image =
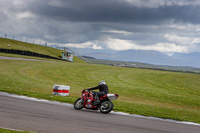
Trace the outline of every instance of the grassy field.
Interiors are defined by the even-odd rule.
[[[51,60],[47,62],[41,61],[0,60],[0,91],[33,97],[64,102],[73,103],[80,95],[82,90],[91,87],[96,86],[100,80],[105,80],[109,86],[110,92],[119,94],[119,99],[114,101],[114,110],[135,114],[139,114],[141,115],[172,119],[184,121],[188,121],[200,123],[200,75],[196,74],[172,72],[167,71],[153,70],[134,68],[116,67],[112,66],[88,64],[75,57],[74,63],[67,62],[63,61]],[[14,49],[27,50],[56,57],[60,56],[61,50],[59,50],[43,46],[25,43],[8,39],[0,38],[0,48],[10,48]],[[68,97],[52,96],[53,84],[67,85],[71,87],[70,94]],[[19,55],[0,53],[0,56],[7,56],[25,58],[31,58],[38,59],[40,58]],[[8,44],[12,46],[8,47]]]
[[[49,47],[39,45],[23,42],[10,39],[0,38],[0,48],[11,49],[22,50],[34,52],[41,54],[47,55],[59,58],[61,57],[61,52],[65,52],[65,51]],[[4,55],[11,57],[30,58],[36,58],[38,57],[25,56],[13,54],[0,53],[0,56],[6,56]],[[83,63],[85,62],[83,61],[78,58],[74,56],[74,62],[78,62]],[[39,59],[43,59],[45,58],[41,58]]]
[[[34,133],[34,132],[20,131],[11,130],[7,129],[0,128],[0,133]]]
[[[115,106],[113,110],[127,112],[133,114],[138,114],[148,116],[152,116],[172,119],[184,121],[190,121],[200,123],[200,75],[152,70],[131,68],[127,68],[107,66],[78,63],[72,63],[56,61],[54,62],[22,61],[0,60],[0,91],[40,98],[65,102],[72,103],[79,97],[82,90],[86,88],[96,86],[100,80],[105,80],[109,87],[111,93],[119,93],[119,99],[114,101]],[[66,97],[52,96],[52,92],[53,84],[71,85],[70,96]]]
[[[176,66],[160,65],[156,65],[145,63],[136,62],[120,61],[109,60],[95,59],[86,59],[93,64],[109,65],[116,66],[120,66],[136,68],[151,69],[156,70],[171,71],[178,72],[193,73],[200,74],[200,68],[196,68],[184,66]]]

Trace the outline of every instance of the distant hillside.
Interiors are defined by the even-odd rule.
[[[14,40],[10,39],[2,38],[0,38],[0,48],[11,49],[22,50],[34,52],[41,54],[47,55],[58,58],[61,58],[61,52],[64,52],[64,50],[61,50],[49,47],[39,45],[35,44],[28,43]],[[85,62],[75,56],[74,57],[74,62],[80,62],[84,63]],[[28,59],[28,56],[27,57]]]
[[[115,60],[118,61],[127,61],[145,63],[157,65],[180,66],[186,66],[200,68],[200,52],[192,53],[176,53],[172,56],[169,56],[160,52],[151,50],[126,50],[122,51],[106,50],[98,50],[82,48],[72,48],[73,50],[78,52],[80,54],[85,56],[89,56],[93,57],[97,59]]]
[[[200,68],[189,67],[185,66],[176,66],[160,65],[156,65],[145,63],[136,62],[120,61],[109,60],[97,59],[89,59],[88,58],[89,62],[96,64],[99,64],[115,66],[124,67],[140,68],[151,69],[160,70],[169,71],[184,72],[195,73],[200,74]]]
[[[196,66],[200,66],[200,52],[196,52],[192,53],[176,53],[172,56],[174,59],[181,60],[184,62],[188,62],[186,63],[191,64]]]
[[[120,51],[113,53],[102,53],[104,52],[90,53],[86,54],[87,56],[91,56],[97,59],[104,59],[120,61],[127,61],[145,63],[157,65],[162,65],[179,66],[188,66],[199,67],[200,69],[200,62],[198,62],[194,59],[198,58],[192,58],[195,56],[187,57],[189,55],[182,56],[182,54],[180,59],[180,55],[179,53],[179,58],[174,56],[172,56],[172,57],[162,53],[156,51],[146,50],[126,50],[124,51]]]
[[[82,56],[83,58],[90,59],[96,59],[94,57],[86,56]]]

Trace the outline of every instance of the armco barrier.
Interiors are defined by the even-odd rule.
[[[48,55],[40,54],[35,52],[20,50],[12,49],[8,49],[0,48],[0,52],[5,53],[15,54],[24,55],[38,57],[46,58],[60,60],[67,61],[60,58],[54,57]]]

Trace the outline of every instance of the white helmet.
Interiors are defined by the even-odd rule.
[[[101,81],[100,80],[99,85],[104,84],[106,84],[105,81]]]

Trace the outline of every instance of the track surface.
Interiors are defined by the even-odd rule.
[[[33,131],[43,133],[103,133],[101,132],[110,133],[200,133],[200,126],[189,125],[163,121],[159,120],[154,120],[150,119],[133,117],[113,114],[112,113],[108,114],[102,114],[96,111],[84,110],[79,110],[81,111],[74,110],[72,106],[67,107],[67,106],[56,105],[34,101],[26,100],[8,96],[0,95],[0,128],[10,128],[20,130]]]
[[[12,57],[8,57],[0,56],[0,60],[20,60],[33,61],[48,61],[46,60],[42,60],[34,59],[22,58]]]

